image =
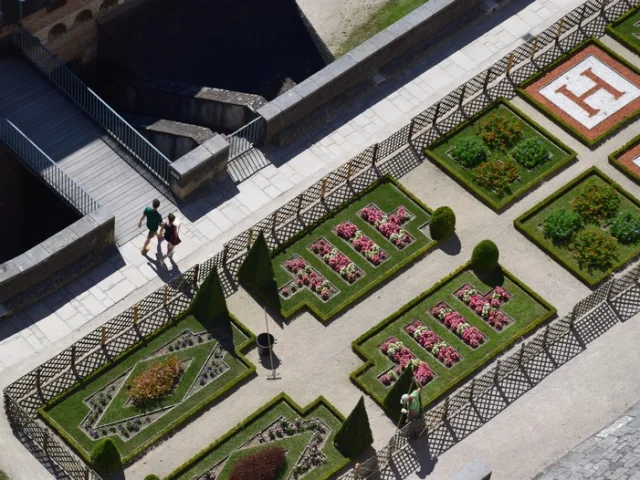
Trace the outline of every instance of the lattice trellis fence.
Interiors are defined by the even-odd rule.
[[[518,48],[417,116],[406,126],[383,141],[368,148],[226,244],[223,251],[201,264],[197,265],[10,385],[4,390],[5,410],[13,428],[24,435],[74,480],[101,479],[65,447],[35,416],[38,408],[102,366],[108,361],[159,329],[187,307],[198,284],[214,268],[218,269],[227,296],[237,288],[237,270],[258,233],[263,231],[271,249],[283,243],[369,186],[385,173],[405,173],[418,164],[408,147],[423,149],[498,98],[515,96],[515,86],[547,66],[589,36],[602,36],[606,25],[639,4],[640,0],[589,0],[557,23]],[[607,322],[626,319],[640,311],[640,289],[637,282],[640,271],[636,268],[621,278],[610,281],[578,304],[568,316],[554,322],[507,357],[496,362],[493,368],[478,376],[424,415],[424,427],[417,433],[415,425],[408,426],[394,435],[387,446],[376,455],[341,477],[345,480],[364,479],[384,469],[392,461],[393,456],[407,447],[410,438],[434,430],[463,410],[470,400],[479,399],[523,364],[534,361],[538,355],[573,329],[580,329],[595,312],[602,315],[605,306]],[[588,330],[584,329],[585,338],[596,338]]]

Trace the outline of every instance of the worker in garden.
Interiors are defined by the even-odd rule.
[[[420,393],[423,387],[419,387],[408,394],[403,394],[401,398],[401,404],[404,406],[401,410],[402,414],[407,415],[407,420],[417,428],[411,430],[411,436],[417,436],[420,428],[419,427],[422,417],[420,414],[421,406]]]

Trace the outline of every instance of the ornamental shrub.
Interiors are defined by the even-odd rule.
[[[595,228],[591,227],[579,232],[576,236],[573,246],[574,254],[581,268],[585,268],[590,271],[595,269],[600,270],[606,270],[617,259],[618,249],[617,243],[612,236],[602,232]]]
[[[452,209],[447,206],[443,206],[437,208],[433,213],[430,220],[430,231],[431,237],[435,240],[440,240],[452,235],[455,231],[456,219],[455,214]]]
[[[226,330],[230,330],[231,326],[230,321],[230,315],[228,310],[224,293],[217,270],[215,267],[200,286],[190,306],[190,312],[195,318],[204,323],[211,320],[218,326]]]
[[[392,417],[397,419],[400,418],[402,406],[400,402],[402,395],[410,393],[418,385],[414,382],[413,375],[413,367],[409,364],[401,373],[395,383],[391,387],[383,402],[383,407]]]
[[[98,473],[103,476],[107,476],[112,475],[122,470],[122,463],[120,453],[111,438],[106,438],[101,440],[96,444],[91,453],[91,464]]]
[[[522,134],[523,130],[521,122],[514,116],[505,112],[495,112],[488,115],[485,119],[478,123],[477,128],[478,134],[487,145],[493,149],[498,149],[506,152],[511,145],[515,144]]]
[[[230,480],[275,480],[279,478],[283,471],[286,465],[286,453],[284,449],[280,447],[270,446],[261,449],[237,461],[232,467],[230,476]]]
[[[613,218],[617,212],[620,204],[620,197],[617,193],[614,188],[608,185],[600,185],[592,182],[581,188],[572,201],[572,206],[574,210],[580,214],[585,223],[599,224],[603,220]]]
[[[621,244],[630,244],[638,242],[640,239],[640,218],[630,212],[623,212],[613,220],[610,226],[610,232]]]
[[[475,182],[483,187],[492,191],[501,198],[510,193],[510,184],[518,180],[519,168],[512,159],[508,159],[495,161],[486,162],[475,168],[472,172],[472,176]]]
[[[543,221],[543,229],[545,237],[551,239],[554,244],[562,245],[570,242],[576,231],[580,229],[582,221],[580,215],[573,211],[562,208],[550,212]]]
[[[460,138],[453,143],[450,151],[450,155],[466,168],[471,168],[476,166],[486,160],[487,156],[487,152],[483,142],[474,137],[468,136]]]
[[[362,395],[356,406],[347,418],[336,434],[334,440],[334,444],[343,456],[353,459],[373,444],[373,437],[368,417]]]
[[[157,475],[151,474],[152,475],[148,475],[143,479],[146,480],[162,480]]]
[[[498,267],[499,257],[499,250],[496,244],[492,240],[485,239],[478,243],[473,250],[471,262],[473,268],[479,272],[487,272],[485,273],[493,272]]]
[[[264,236],[261,231],[237,273],[239,282],[246,290],[274,307],[279,308],[279,297],[270,252]]]
[[[133,380],[131,387],[128,393],[134,404],[138,406],[152,403],[168,395],[172,390],[183,371],[182,362],[174,355],[168,357],[163,361],[154,363]]]
[[[512,150],[511,154],[515,161],[517,162],[527,169],[532,169],[541,164],[549,160],[549,152],[544,142],[540,139],[536,137],[532,137],[520,143]]]

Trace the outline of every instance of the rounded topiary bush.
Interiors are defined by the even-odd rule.
[[[230,476],[230,480],[277,480],[286,466],[286,453],[283,448],[271,446],[259,450],[239,460],[233,465]]]
[[[483,240],[477,244],[472,253],[472,257],[471,262],[474,269],[481,272],[490,272],[494,270],[498,267],[499,255],[499,251],[497,245],[490,240]]]
[[[161,478],[156,475],[150,474],[152,475],[148,475],[143,479],[146,480],[161,480],[159,479]]]
[[[430,231],[431,237],[435,240],[441,240],[451,235],[455,232],[456,220],[455,214],[452,209],[446,206],[436,208],[430,220]]]
[[[565,209],[558,209],[550,212],[545,218],[543,222],[543,229],[545,237],[551,239],[554,244],[565,244],[571,241],[575,233],[580,229],[582,222],[580,215],[573,211]]]
[[[463,166],[467,168],[473,168],[487,159],[487,151],[482,141],[474,137],[467,136],[459,139],[452,144],[450,152],[451,157],[455,159]]]
[[[106,438],[99,441],[95,446],[91,454],[91,463],[94,469],[101,475],[111,475],[122,470],[122,463],[120,454],[115,444],[110,438]]]
[[[617,216],[612,222],[610,226],[610,232],[621,244],[632,244],[640,241],[640,217],[630,212],[624,212]]]

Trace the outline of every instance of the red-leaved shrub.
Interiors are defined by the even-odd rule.
[[[279,447],[266,447],[241,459],[234,464],[231,471],[230,480],[276,480],[282,472],[286,463],[286,454],[285,450]]]
[[[169,356],[164,361],[153,364],[133,380],[129,394],[135,405],[143,405],[161,399],[170,393],[183,370],[181,361],[176,356]]]

